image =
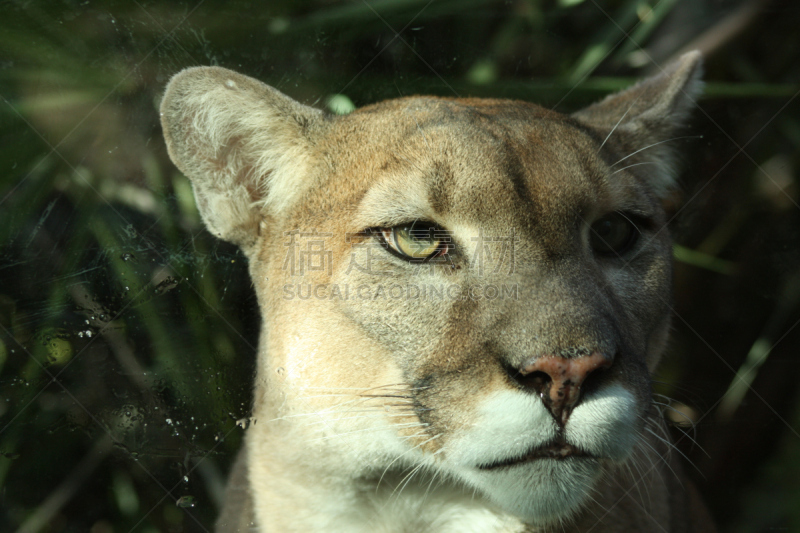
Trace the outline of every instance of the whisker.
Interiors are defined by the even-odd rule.
[[[382,473],[376,486],[376,493],[382,481],[382,480],[393,464],[409,453],[440,437],[443,434],[438,434],[434,436],[402,453],[389,463],[384,469]]]
[[[338,438],[353,434],[374,431],[383,431],[387,429],[383,427],[372,427],[368,428],[364,428],[343,433],[338,433],[333,435],[312,439],[307,442],[315,442],[333,439],[334,438]],[[427,427],[427,424],[419,422],[414,423],[400,424],[395,424],[391,426],[392,429],[397,428],[426,427]]]
[[[630,223],[631,226],[641,235],[643,235],[643,232],[639,229],[638,225],[634,223],[631,219],[622,212],[620,212],[616,213]]]
[[[656,162],[652,162],[648,161],[649,162],[644,162],[636,163],[629,165],[614,171],[608,176],[612,176],[617,173],[621,172],[630,168],[642,165],[654,165],[658,166],[660,165]]]
[[[612,168],[621,162],[643,151],[661,144],[671,142],[676,140],[696,138],[703,138],[700,136],[681,136],[675,137],[654,143],[639,149],[624,157],[619,160],[610,166],[609,168]]]
[[[641,497],[641,491],[639,491],[640,498],[638,499],[631,497],[631,499],[644,513],[647,516],[651,519],[651,523],[656,525],[661,530],[667,533],[667,530],[655,519],[650,511],[652,508],[652,503],[648,493],[648,502],[646,502]],[[647,483],[640,483],[644,479],[643,477],[638,481],[634,483],[638,490],[640,485],[644,485],[647,490]],[[617,485],[621,488],[626,488],[617,481]],[[654,466],[651,470],[655,469],[657,474],[661,477],[657,470]],[[631,488],[625,493],[626,495],[630,492]]]
[[[345,402],[345,403],[332,406],[326,408],[321,410],[307,413],[298,413],[289,415],[285,415],[275,418],[268,420],[263,423],[270,423],[283,420],[287,420],[297,418],[309,417],[314,416],[320,416],[328,414],[335,413],[339,407],[346,405],[353,402]]]
[[[691,428],[691,434],[684,428],[677,424],[670,424],[684,435],[691,442],[693,446],[698,448],[703,454],[710,458],[710,454],[701,446],[697,439],[697,425],[689,416],[667,403],[658,402],[654,400],[653,403],[671,411],[681,416],[688,422]],[[662,430],[662,433],[665,438],[669,439],[669,434],[663,423],[660,423],[655,425]]]
[[[369,392],[384,389],[390,389],[395,387],[397,391],[415,391],[428,389],[431,386],[419,387],[410,387],[406,384],[402,383],[394,383],[368,387],[327,387],[307,386],[299,387],[300,390],[324,390],[335,391],[339,390],[346,391],[356,391]]]
[[[396,494],[399,498],[399,496],[411,480],[425,465],[423,464],[419,464],[410,471],[400,482],[395,488],[392,492],[390,496],[394,496]]]
[[[302,396],[298,396],[297,398],[302,400],[306,399],[323,398],[331,397],[329,398],[346,397],[351,397],[355,396],[351,393],[325,393],[327,394],[322,394]],[[362,395],[358,395],[358,397],[362,397]]]
[[[376,414],[370,415],[362,414],[354,416],[339,417],[311,422],[305,425],[306,428],[317,424],[325,424],[331,422],[335,422],[360,419],[391,418],[405,418],[409,416],[408,414],[399,413],[393,414],[384,414],[383,412],[380,414]],[[392,425],[392,427],[397,427],[396,425]]]
[[[379,395],[375,395],[359,394],[359,397],[366,398],[394,398],[409,399],[410,402],[411,400],[411,396],[407,395],[393,395],[389,394]]]
[[[705,479],[704,475],[700,468],[689,459],[689,457],[667,439],[660,436],[649,427],[645,427],[645,430],[651,434],[657,439],[662,442],[669,447],[670,450],[674,450],[683,457],[685,461],[689,464]]]
[[[669,463],[666,457],[662,456],[655,447],[643,439],[639,441],[645,446],[649,448],[655,455],[659,459],[663,462],[666,467],[670,470],[677,481],[683,486],[680,480],[681,479]],[[654,465],[654,471],[658,472]]]
[[[636,104],[641,97],[641,95],[635,99],[613,127],[601,144],[597,151],[599,153],[608,140],[617,128],[620,125],[627,115]]]
[[[662,477],[651,457],[645,453],[642,441],[643,436],[640,434],[640,440],[636,442],[638,447],[641,451],[631,463],[631,466],[636,469],[638,479],[643,480],[649,472],[655,471],[658,476]],[[649,484],[643,483],[638,483],[636,486],[641,498],[641,486],[643,486],[648,502],[652,501],[651,500],[649,488]],[[641,461],[647,461],[651,467],[645,472],[646,465]]]

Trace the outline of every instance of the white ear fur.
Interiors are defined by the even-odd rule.
[[[246,249],[256,240],[259,224],[265,209],[276,213],[288,207],[311,184],[315,159],[313,142],[324,122],[322,112],[298,103],[274,89],[256,80],[219,67],[196,67],[179,72],[168,84],[161,106],[162,126],[169,154],[175,164],[192,182],[199,210],[210,231],[221,238],[235,243]]]
[[[651,185],[656,193],[663,197],[674,185],[674,174],[670,147],[668,142],[684,124],[695,104],[695,100],[702,90],[702,56],[697,50],[683,55],[676,61],[670,64],[659,74],[642,81],[630,88],[611,95],[601,101],[573,114],[574,118],[598,130],[605,140],[605,145],[614,148],[614,152],[622,157],[629,156],[619,167],[640,163],[656,163],[657,172],[651,166],[647,172],[652,176]]]

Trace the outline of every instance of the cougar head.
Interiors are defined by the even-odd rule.
[[[668,142],[687,117],[699,88],[700,54],[691,52],[659,74],[568,117],[522,101],[410,97],[373,104],[345,116],[332,116],[305,106],[255,80],[218,67],[188,69],[171,80],[161,108],[170,157],[192,181],[199,209],[210,231],[245,250],[264,319],[253,410],[258,421],[247,438],[256,509],[270,491],[268,477],[295,467],[310,479],[378,480],[389,471],[411,469],[472,491],[494,508],[534,525],[563,522],[589,500],[599,477],[629,459],[639,446],[651,408],[650,376],[663,351],[670,323],[671,247],[662,202],[674,183]]]

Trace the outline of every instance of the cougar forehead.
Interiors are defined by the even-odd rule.
[[[620,155],[608,149],[598,150],[602,141],[597,132],[579,123],[530,103],[486,100],[455,100],[415,97],[373,105],[336,120],[336,127],[321,145],[328,167],[322,167],[323,181],[336,185],[319,188],[317,201],[310,202],[299,218],[314,218],[338,207],[353,214],[350,231],[382,224],[389,225],[421,219],[458,226],[489,226],[506,231],[512,227],[555,249],[567,243],[557,241],[567,227],[574,227],[579,219],[590,219],[598,213],[635,207],[652,216],[657,205],[648,188],[638,183],[634,174],[624,172],[609,181],[609,169]]]

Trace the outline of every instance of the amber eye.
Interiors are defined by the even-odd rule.
[[[590,230],[589,241],[592,248],[596,253],[603,255],[620,255],[628,251],[635,243],[639,234],[638,228],[629,218],[620,213],[612,213],[602,217],[593,223]]]
[[[447,253],[448,247],[447,240],[444,231],[432,224],[420,222],[416,222],[412,224],[381,229],[381,233],[387,246],[397,254],[406,259],[429,260]]]

